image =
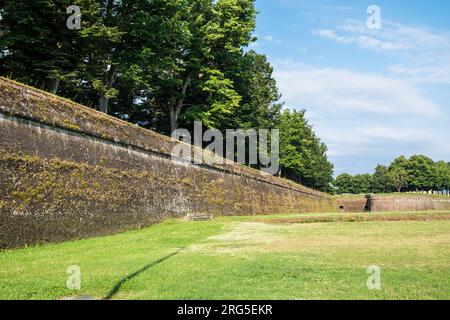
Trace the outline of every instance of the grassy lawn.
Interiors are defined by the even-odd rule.
[[[173,220],[141,230],[106,237],[0,252],[0,299],[57,299],[65,296],[90,295],[97,298],[128,299],[450,299],[450,220],[441,219],[446,216],[450,217],[450,212],[410,213],[427,217],[426,221],[408,220],[408,214],[402,213],[379,214],[383,221],[368,221],[352,222],[332,221],[343,214],[282,215],[259,217],[223,217],[210,222],[185,222]],[[81,291],[66,289],[67,269],[71,264],[81,267],[82,283]],[[381,268],[381,290],[367,289],[367,266],[376,265]],[[329,216],[327,221],[300,223],[296,218]],[[385,220],[388,215],[401,215],[401,221]],[[284,223],[280,219],[290,220]]]

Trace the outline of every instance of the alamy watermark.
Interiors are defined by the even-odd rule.
[[[268,174],[275,175],[279,172],[279,159],[280,155],[279,146],[279,129],[257,129],[241,130],[227,129],[224,136],[222,132],[216,129],[209,129],[203,132],[203,127],[201,122],[197,121],[194,124],[194,135],[193,140],[189,131],[185,129],[177,129],[172,134],[172,138],[180,142],[172,149],[171,156],[173,160],[180,159],[188,160],[196,164],[225,164],[226,160],[249,165],[260,165],[262,171]],[[204,143],[209,143],[204,150],[202,147]]]
[[[66,21],[66,25],[69,30],[77,30],[81,29],[81,10],[79,6],[75,5],[70,5],[66,10],[67,14],[70,14]]]
[[[80,290],[81,286],[81,268],[76,265],[72,265],[67,268],[66,272],[68,276],[66,283],[67,288],[71,290]]]
[[[373,265],[368,267],[366,272],[370,275],[369,276],[366,283],[369,290],[380,290],[381,288],[381,269],[379,266]]]
[[[366,25],[369,30],[381,30],[382,26],[381,12],[381,8],[379,6],[375,5],[370,5],[367,9],[367,14],[371,15],[370,16],[367,20]]]

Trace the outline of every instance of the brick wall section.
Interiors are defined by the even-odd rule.
[[[344,212],[362,212],[367,211],[370,209],[365,207],[368,205],[368,199],[362,196],[357,198],[355,197],[348,198],[344,197],[339,197],[337,200],[339,211]]]
[[[397,196],[373,196],[370,200],[370,206],[372,212],[382,212],[397,211],[401,212],[412,211],[419,211],[442,210],[450,210],[450,197],[439,197],[403,196],[405,197]]]
[[[228,161],[222,165],[194,165],[182,159],[173,162],[169,155],[176,142],[166,137],[130,124],[61,98],[0,77],[0,248],[6,248],[110,234],[126,230],[144,227],[171,217],[181,217],[188,213],[208,213],[218,215],[247,215],[301,212],[316,212],[335,211],[337,206],[334,199],[327,195]]]

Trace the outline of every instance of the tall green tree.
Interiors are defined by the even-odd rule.
[[[190,29],[190,2],[186,0],[166,0],[144,1],[124,1],[125,5],[121,7],[120,13],[126,17],[120,31],[125,32],[124,49],[120,60],[120,68],[115,81],[118,94],[111,102],[112,113],[124,119],[166,134],[170,133],[169,116],[169,106],[175,106],[180,93],[186,93],[190,83],[184,81],[186,66],[185,62],[193,36]]]
[[[408,169],[410,165],[409,164],[409,160],[403,155],[393,160],[389,167],[389,176],[395,188],[399,192],[401,192],[403,188],[407,187],[410,180]]]
[[[337,193],[342,194],[350,194],[354,193],[354,189],[353,176],[349,174],[345,173],[338,175],[334,181],[334,185],[337,189]]]
[[[80,50],[83,52],[83,63],[79,64],[80,73],[82,74],[83,84],[86,80],[88,87],[98,100],[97,107],[102,112],[108,113],[110,99],[116,96],[118,92],[115,87],[116,79],[121,70],[124,66],[120,63],[124,53],[126,33],[123,29],[125,16],[122,11],[124,5],[122,1],[107,0],[97,1],[98,2],[86,1],[83,7],[83,23],[81,31],[82,42]]]
[[[1,32],[0,43],[0,72],[20,81],[34,85],[56,94],[61,81],[73,77],[76,70],[77,60],[81,57],[78,50],[79,40],[79,31],[67,29],[66,20],[68,18],[67,9],[75,1],[65,0],[38,0],[34,1],[22,0],[3,0],[1,6],[1,13],[0,28]]]
[[[236,111],[234,115],[234,125],[239,128],[248,129],[255,128],[274,129],[277,125],[282,105],[279,101],[281,97],[276,84],[276,81],[273,76],[273,68],[268,61],[266,56],[255,52],[256,51],[252,50],[244,54],[241,59],[235,73],[232,78],[235,83],[235,89],[242,98],[240,106]]]
[[[408,174],[408,185],[411,190],[418,191],[428,191],[433,189],[435,177],[434,167],[434,163],[432,159],[428,157],[421,155],[413,155],[409,160],[406,166],[406,170]]]
[[[187,27],[189,31],[182,49],[178,48],[166,55],[169,72],[159,74],[154,77],[154,83],[158,89],[156,100],[167,110],[171,132],[179,127],[180,122],[187,127],[195,120],[202,120],[208,127],[218,127],[222,123],[229,120],[240,104],[241,97],[236,91],[230,73],[237,72],[232,68],[237,66],[243,54],[243,48],[249,44],[252,39],[251,34],[255,26],[255,11],[253,0],[220,0],[216,1],[204,0],[189,1],[187,15],[183,20],[188,22]]]
[[[358,174],[353,177],[353,190],[352,190],[354,194],[370,193],[372,192],[372,188],[373,178],[371,174]]]
[[[394,167],[389,170],[389,176],[397,192],[401,193],[403,189],[408,186],[408,180],[409,178],[408,173],[404,168],[400,167]]]
[[[450,190],[450,163],[443,161],[439,161],[434,163],[434,189],[439,191],[446,190]]]
[[[378,165],[375,169],[375,173],[373,174],[372,181],[372,191],[370,192],[377,193],[387,193],[393,191],[393,183],[390,176],[389,175],[389,170],[387,166],[382,165]]]
[[[333,171],[333,165],[328,161],[326,153],[327,149],[326,147],[315,134],[305,118],[305,111],[292,111],[286,110],[281,114],[279,127],[280,131],[280,164],[281,176],[297,182],[309,187],[324,191],[330,191]]]

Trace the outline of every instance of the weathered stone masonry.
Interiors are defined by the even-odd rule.
[[[400,212],[409,211],[420,211],[443,210],[450,210],[450,198],[446,197],[419,196],[414,196],[410,195],[406,196],[379,196],[375,195],[370,198],[370,208],[372,212],[377,212],[396,211]]]
[[[396,194],[394,195],[369,195],[365,196],[339,197],[336,198],[337,204],[340,212],[362,212],[366,211],[371,212],[390,212],[394,211],[398,212],[417,211],[449,210],[450,210],[450,197],[444,196],[401,194]]]
[[[173,162],[170,157],[170,152],[176,142],[166,137],[119,120],[66,100],[0,77],[0,248],[5,248],[103,235],[147,226],[169,217],[179,217],[189,213],[209,213],[217,215],[244,215],[298,212],[320,212],[336,210],[336,201],[329,196],[285,180],[270,176],[244,166],[228,162],[222,165],[194,165],[182,159]]]

